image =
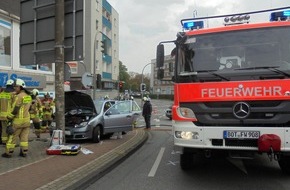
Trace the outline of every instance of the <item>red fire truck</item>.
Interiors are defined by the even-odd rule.
[[[177,40],[160,42],[157,48],[156,66],[158,70],[157,76],[160,80],[164,80],[164,53],[164,43],[174,43],[175,47],[171,53],[175,58],[174,70],[172,79],[174,83],[174,103],[172,110],[174,145],[182,149],[180,157],[180,165],[183,170],[192,169],[198,164],[195,158],[200,152],[209,157],[217,152],[222,152],[233,158],[253,158],[257,154],[267,154],[271,160],[277,160],[282,171],[290,175],[290,6],[281,8],[230,15],[225,15],[186,19],[180,20],[184,31],[177,33]],[[270,14],[270,21],[261,23],[250,23],[249,18],[253,15],[265,13]],[[204,28],[204,20],[224,18],[223,27]]]

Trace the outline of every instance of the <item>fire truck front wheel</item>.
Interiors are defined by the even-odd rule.
[[[280,159],[278,161],[280,168],[282,171],[284,173],[288,175],[290,175],[290,156],[288,155],[282,155],[284,154],[280,155]]]
[[[180,165],[182,170],[188,170],[193,169],[195,164],[196,160],[195,161],[196,154],[192,152],[182,152],[184,153],[180,155]]]

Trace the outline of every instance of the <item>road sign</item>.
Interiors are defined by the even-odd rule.
[[[32,65],[55,62],[54,52],[55,44],[55,0],[36,1],[34,0],[21,0],[20,15],[20,65]],[[76,61],[83,60],[83,19],[84,15],[83,6],[83,0],[71,1],[73,0],[65,0],[65,12],[64,31],[65,29],[64,37],[65,61]]]
[[[82,83],[84,87],[88,88],[93,86],[92,83],[93,79],[93,75],[87,72],[85,72],[82,76]]]

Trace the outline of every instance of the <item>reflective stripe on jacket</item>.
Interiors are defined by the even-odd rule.
[[[31,104],[32,100],[31,96],[25,93],[25,91],[21,91],[20,93],[16,95],[16,98],[13,104],[13,110],[15,107],[19,107],[19,110],[14,117],[13,121],[13,125],[25,124],[30,123],[30,116],[29,111]],[[13,114],[13,111],[12,112]]]

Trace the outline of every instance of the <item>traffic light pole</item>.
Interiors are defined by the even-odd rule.
[[[63,133],[63,135],[65,131],[64,106],[64,100],[65,102],[64,95],[64,0],[57,0],[55,5],[55,89],[56,95],[55,102],[56,112],[55,116],[56,125],[57,127],[62,129]],[[65,143],[65,136],[64,134],[63,137]]]

